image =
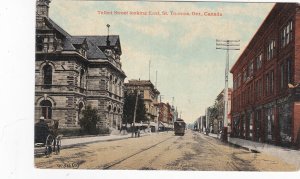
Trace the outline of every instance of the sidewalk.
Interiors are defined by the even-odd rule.
[[[264,143],[255,142],[247,140],[236,138],[234,138],[228,137],[228,142],[232,144],[237,145],[241,147],[245,148],[251,151],[265,153],[271,155],[280,159],[286,162],[287,163],[294,165],[299,169],[300,169],[300,151],[273,145],[268,144]],[[217,136],[216,134],[211,134],[210,132],[209,136],[220,139],[221,135]]]
[[[93,143],[100,142],[105,142],[110,141],[121,140],[131,138],[132,134],[130,133],[124,135],[120,134],[116,135],[98,136],[79,137],[75,138],[63,138],[61,141],[61,149],[68,148],[75,146],[79,146],[81,145]],[[42,152],[46,149],[43,147],[39,148],[35,147],[34,150],[34,152],[35,154],[40,153],[44,153]],[[141,132],[140,137],[151,135],[151,133],[142,133]]]

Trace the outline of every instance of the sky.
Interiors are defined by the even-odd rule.
[[[149,60],[150,62],[150,80],[156,85],[156,70],[157,72],[157,88],[162,96],[162,101],[171,103],[174,96],[174,104],[185,121],[192,122],[205,113],[205,109],[213,104],[217,96],[225,86],[225,71],[226,51],[216,49],[216,39],[225,39],[240,40],[240,51],[230,51],[230,69],[236,61],[274,5],[274,3],[240,3],[218,2],[169,2],[105,1],[73,1],[51,0],[49,14],[50,18],[72,35],[107,35],[106,25],[110,24],[110,34],[120,36],[122,52],[121,60],[123,69],[127,76],[125,82],[131,79],[149,80]],[[222,16],[179,16],[171,15],[171,11],[179,13],[189,13],[196,12],[200,13],[209,12],[222,14]],[[161,15],[116,15],[114,11],[121,12],[150,12],[160,12]],[[112,12],[112,15],[100,15],[100,11]],[[229,87],[233,86],[231,73],[229,79]],[[162,15],[163,11],[169,15]]]

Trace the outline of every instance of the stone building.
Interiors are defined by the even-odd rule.
[[[124,88],[125,93],[133,93],[137,90],[139,90],[140,94],[142,97],[143,98],[146,110],[146,116],[149,120],[151,128],[155,128],[158,126],[154,123],[157,123],[158,114],[158,110],[157,106],[158,102],[158,97],[160,93],[154,86],[150,80],[129,80],[127,84],[126,82],[124,85],[125,90]]]
[[[292,145],[300,142],[300,47],[300,8],[298,3],[276,3],[275,5],[234,65],[231,70],[233,77],[232,108],[232,128],[234,136],[250,140],[273,143],[280,145]]]
[[[82,110],[88,105],[90,105],[98,110],[101,120],[98,126],[105,127],[116,128],[121,121],[123,106],[123,87],[126,76],[122,69],[120,58],[122,53],[120,39],[118,35],[94,36],[73,36],[68,33],[53,21],[48,15],[50,0],[37,0],[36,7],[36,48],[35,71],[35,120],[38,120],[42,115],[49,122],[53,120],[59,120],[59,128],[70,127],[78,127],[78,123]]]

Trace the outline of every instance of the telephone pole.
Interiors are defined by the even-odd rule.
[[[228,121],[227,117],[228,115],[228,83],[229,65],[229,51],[232,50],[240,50],[240,40],[220,40],[216,39],[216,49],[219,50],[226,50],[226,57],[225,76],[224,103],[224,114],[223,129],[223,133],[222,140],[225,142],[227,142]]]
[[[137,107],[140,90],[139,92],[139,86],[136,93],[136,97],[134,110],[133,123],[133,127],[132,136],[133,138],[133,134],[135,130],[135,126],[136,116]]]

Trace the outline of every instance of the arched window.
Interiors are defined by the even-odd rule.
[[[48,100],[44,100],[40,102],[41,112],[42,110],[42,116],[46,119],[51,119],[52,117],[52,103]]]
[[[111,110],[111,105],[109,105],[107,109],[109,113]]]
[[[44,81],[44,85],[52,85],[52,67],[50,65],[46,65],[43,67]]]
[[[78,117],[78,122],[82,117],[82,113],[83,107],[84,107],[82,102],[79,103]]]

